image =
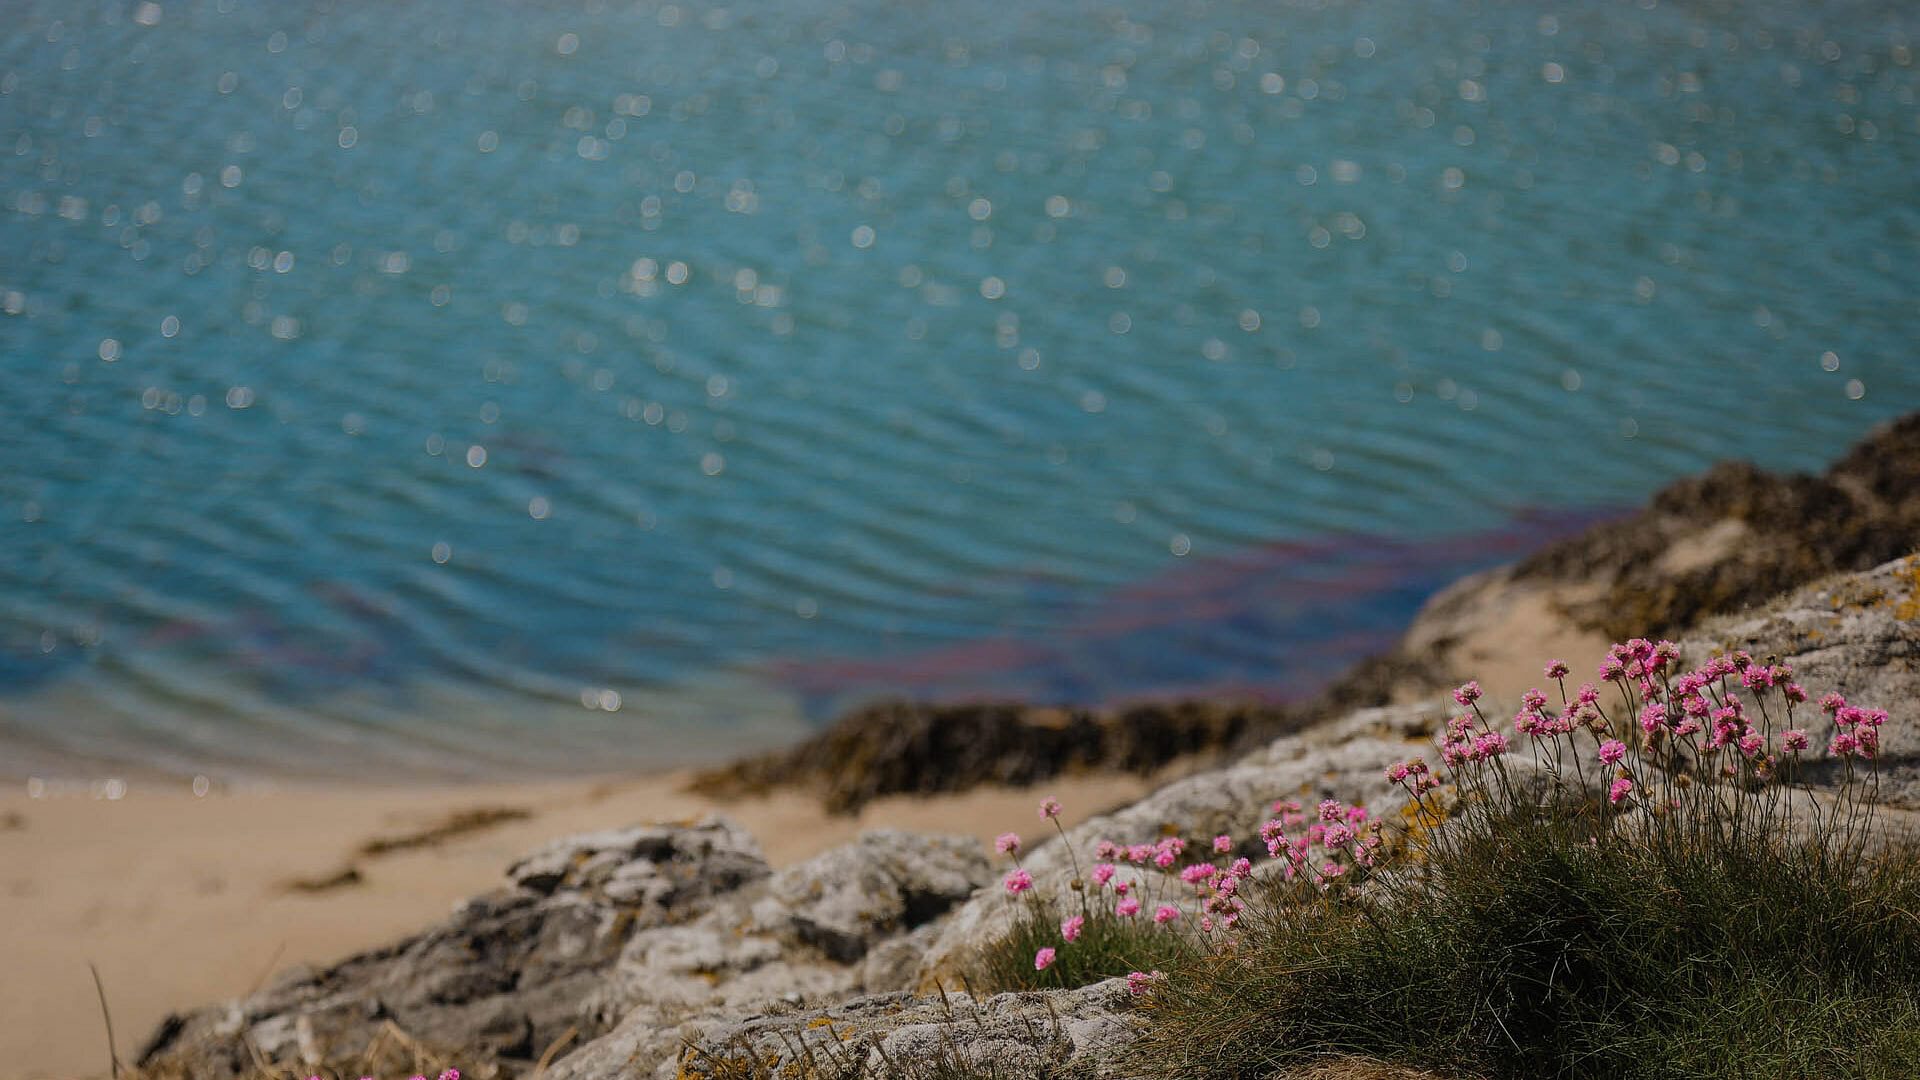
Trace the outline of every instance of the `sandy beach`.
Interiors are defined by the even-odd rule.
[[[1032,834],[1038,797],[1056,793],[1074,821],[1137,797],[1153,783],[1138,777],[1071,777],[1035,790],[983,789],[949,797],[881,799],[855,817],[829,817],[806,795],[786,793],[721,805],[679,791],[679,773],[631,779],[408,790],[297,789],[195,796],[185,782],[134,782],[118,800],[81,792],[31,798],[22,784],[0,796],[0,949],[7,977],[0,984],[0,1077],[39,1078],[104,1075],[109,1067],[106,1037],[87,964],[97,965],[108,996],[122,1060],[130,1059],[167,1012],[242,994],[288,966],[327,963],[429,926],[458,900],[496,886],[513,858],[565,833],[723,811],[755,833],[775,867],[800,860],[878,826],[989,837],[1010,829]],[[340,876],[351,868],[358,880],[314,889]],[[489,824],[448,828],[462,816]]]

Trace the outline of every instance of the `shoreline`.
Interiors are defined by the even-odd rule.
[[[856,815],[832,816],[808,793],[787,791],[723,802],[680,791],[686,771],[641,776],[518,784],[285,788],[271,792],[161,790],[135,783],[119,800],[79,795],[29,797],[20,785],[0,794],[0,952],[9,959],[9,977],[0,988],[0,1075],[21,1080],[100,1075],[107,1065],[106,1038],[87,963],[99,965],[123,1061],[130,1061],[167,1013],[239,996],[295,965],[321,965],[415,932],[444,917],[454,903],[503,884],[502,867],[545,842],[570,833],[723,811],[757,837],[773,866],[792,864],[878,827],[972,835],[984,845],[1000,831],[1036,831],[1034,807],[1042,795],[1057,794],[1082,819],[1151,791],[1155,776],[1075,775],[1027,788],[980,788],[958,795],[878,799]],[[419,841],[473,811],[483,823]]]

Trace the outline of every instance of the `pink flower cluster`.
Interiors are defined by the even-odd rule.
[[[1427,763],[1420,759],[1412,759],[1390,766],[1385,772],[1386,780],[1405,789],[1416,799],[1425,793],[1441,786],[1441,782],[1433,776]]]
[[[1320,802],[1310,825],[1296,802],[1286,801],[1274,804],[1280,816],[1263,824],[1260,834],[1270,856],[1283,862],[1283,876],[1288,882],[1300,878],[1325,889],[1356,867],[1373,867],[1385,842],[1379,822],[1369,823],[1369,812],[1363,807],[1346,805],[1331,799]],[[1303,825],[1304,829],[1289,836],[1288,830]],[[1410,768],[1401,774],[1403,780],[1414,774]]]
[[[1621,711],[1610,715],[1602,688],[1590,682],[1567,694],[1568,664],[1556,659],[1543,672],[1560,687],[1561,704],[1554,708],[1538,688],[1523,693],[1512,731],[1531,740],[1551,771],[1563,760],[1555,747],[1565,738],[1577,764],[1583,731],[1592,740],[1587,746],[1602,766],[1609,805],[1617,806],[1640,792],[1650,792],[1653,779],[1691,770],[1709,781],[1734,780],[1756,789],[1781,776],[1781,769],[1813,748],[1806,728],[1791,725],[1794,707],[1809,699],[1788,665],[1758,661],[1743,651],[1715,657],[1690,672],[1679,670],[1680,650],[1673,642],[1638,638],[1611,646],[1598,669],[1601,684],[1616,687]],[[1454,700],[1466,710],[1449,719],[1437,744],[1442,761],[1461,779],[1511,753],[1512,743],[1482,714],[1480,685],[1471,681],[1454,691]],[[1835,727],[1826,754],[1842,760],[1877,760],[1886,712],[1852,707],[1840,694],[1828,694],[1820,703]],[[1419,761],[1390,766],[1385,775],[1417,799],[1440,785]],[[1768,696],[1777,694],[1782,710],[1768,708]]]
[[[1885,711],[1864,709],[1848,705],[1844,697],[1837,693],[1831,693],[1822,699],[1821,706],[1832,718],[1837,732],[1829,745],[1829,753],[1836,758],[1851,757],[1869,759],[1877,758],[1880,744],[1880,729],[1889,717]]]
[[[1470,683],[1455,692],[1456,699],[1464,701],[1473,711],[1456,715],[1447,722],[1446,735],[1439,746],[1442,759],[1449,766],[1457,768],[1466,763],[1492,760],[1508,753],[1510,745],[1506,735],[1489,727],[1475,702],[1480,697],[1477,683]]]
[[[1060,943],[1036,951],[1033,968],[1043,972],[1059,961],[1060,952],[1080,940],[1094,919],[1132,920],[1148,912],[1153,925],[1170,932],[1190,921],[1203,936],[1233,930],[1247,909],[1242,894],[1254,871],[1249,858],[1226,859],[1239,847],[1231,833],[1215,835],[1202,849],[1179,837],[1164,837],[1152,843],[1125,844],[1103,839],[1096,843],[1087,886],[1075,885],[1082,894],[1082,912],[1060,920]],[[1273,804],[1274,817],[1261,831],[1270,855],[1283,861],[1283,875],[1288,881],[1300,876],[1324,889],[1357,866],[1373,866],[1383,842],[1380,828],[1365,808],[1325,799],[1308,814],[1297,801],[1283,800]],[[1021,845],[1018,837],[1008,833],[996,839],[995,849],[1017,860],[1002,882],[1008,894],[1020,898],[1034,891],[1034,878],[1017,861]],[[1061,808],[1051,798],[1041,805],[1042,818],[1056,818]],[[1190,853],[1209,850],[1219,861],[1189,862]],[[1167,887],[1177,880],[1175,895],[1167,896]],[[1423,777],[1426,766],[1414,762]]]

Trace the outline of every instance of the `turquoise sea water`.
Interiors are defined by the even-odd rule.
[[[854,702],[886,694],[1092,702],[1189,692],[1296,694],[1387,639],[1426,594],[1459,572],[1512,556],[1722,456],[1817,468],[1878,420],[1920,405],[1920,109],[1914,8],[1893,3],[1174,3],[532,2],[11,2],[0,36],[0,774],[133,766],[234,776],[596,770],[685,761],[789,737]]]

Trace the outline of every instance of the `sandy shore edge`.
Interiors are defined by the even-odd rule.
[[[97,964],[107,992],[123,1060],[131,1056],[167,1012],[238,996],[289,965],[327,963],[427,927],[463,898],[496,887],[513,858],[566,833],[724,812],[753,832],[776,867],[805,859],[875,827],[958,833],[986,840],[1007,829],[1035,835],[1038,798],[1056,793],[1077,820],[1134,800],[1155,786],[1155,778],[1104,776],[1068,777],[1033,789],[981,789],[950,796],[882,799],[855,817],[831,817],[808,795],[786,792],[720,804],[680,791],[683,772],[623,779],[411,789],[288,788],[267,792],[193,794],[186,782],[134,782],[119,800],[78,794],[30,798],[23,783],[0,794],[0,950],[8,977],[0,981],[0,1076],[28,1079],[105,1075],[109,1053],[87,963]],[[451,835],[373,855],[361,853],[370,841],[416,838],[438,830]],[[289,887],[294,882],[324,883],[351,868],[358,880],[312,892]],[[463,831],[442,828],[463,814],[497,819]]]

